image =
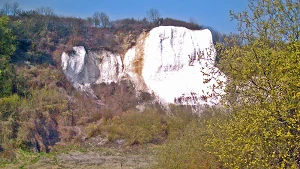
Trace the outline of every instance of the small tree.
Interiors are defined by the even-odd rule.
[[[94,21],[93,17],[89,17],[86,19],[88,26],[93,26],[94,25]]]
[[[5,3],[1,11],[1,14],[8,15],[10,15],[12,7],[11,4],[7,3]]]
[[[103,28],[108,28],[110,26],[110,22],[109,17],[106,13],[102,12],[101,12],[99,16],[100,20],[101,23]]]
[[[47,16],[51,16],[55,15],[54,12],[54,10],[49,7],[40,7],[35,10],[35,11],[40,14],[43,15]]]
[[[157,24],[160,18],[160,14],[158,10],[156,9],[151,9],[147,11],[147,17],[149,21],[150,22],[156,24]]]
[[[100,13],[99,12],[95,12],[93,16],[93,21],[94,25],[100,27]]]
[[[13,2],[12,9],[12,13],[14,16],[18,15],[21,11],[20,7],[19,9],[19,5],[16,1],[14,4]]]
[[[110,22],[109,17],[106,13],[102,12],[98,13],[100,12],[95,12],[93,16],[93,21],[95,25],[96,26],[100,27],[107,28],[110,26]]]

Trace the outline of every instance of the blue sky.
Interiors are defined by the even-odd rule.
[[[238,12],[247,9],[248,0],[0,0],[0,7],[1,9],[6,2],[10,3],[17,2],[22,9],[27,10],[35,9],[39,7],[49,7],[53,9],[55,13],[59,15],[72,16],[84,18],[91,16],[96,12],[106,12],[112,20],[126,18],[130,17],[131,18],[141,19],[146,16],[147,11],[152,8],[159,10],[161,17],[168,17],[188,21],[192,18],[197,21],[198,24],[211,27],[220,32],[227,33],[232,32],[236,32],[236,22],[230,22],[229,9]]]

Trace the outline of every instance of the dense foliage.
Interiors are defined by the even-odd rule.
[[[9,27],[8,25],[9,21],[9,18],[5,16],[1,17],[0,18],[0,97],[7,96],[12,94],[14,89],[14,75],[13,68],[10,63],[10,59],[16,48],[15,43],[14,44],[15,37],[12,33],[12,31]]]
[[[299,17],[300,9],[299,1],[260,0],[258,1],[250,1],[249,10],[241,13],[232,13],[232,17],[239,21],[240,39],[243,43],[242,45],[234,43],[234,45],[224,49],[221,53],[222,58],[220,62],[220,67],[228,77],[226,102],[232,110],[231,116],[226,125],[222,125],[217,127],[220,134],[212,140],[212,144],[217,149],[215,153],[226,166],[230,167],[249,168],[275,168],[279,167],[286,168],[295,168],[299,167],[300,133],[300,112],[299,108],[300,96],[300,65],[299,61],[300,51],[299,31],[300,23]]]

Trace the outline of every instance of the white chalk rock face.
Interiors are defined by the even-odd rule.
[[[98,83],[102,83],[102,82],[106,83],[117,82],[119,77],[119,75],[122,71],[122,63],[120,55],[116,55],[111,53],[107,51],[98,52],[86,52],[85,48],[81,46],[73,47],[74,54],[69,55],[63,51],[62,58],[62,68],[69,80],[73,83],[75,87],[83,91],[86,88],[83,86],[90,86],[87,84]]]
[[[213,44],[211,32],[207,29],[194,31],[181,27],[166,26],[168,27],[158,27],[152,30],[145,42],[144,53],[144,64],[142,73],[144,80],[150,91],[153,91],[156,96],[164,103],[191,104],[214,104],[219,102],[219,98],[210,98],[206,99],[203,95],[211,94],[213,86],[216,85],[216,81],[212,80],[208,83],[203,83],[205,78],[202,72],[209,72],[209,68],[213,68],[216,54]]]
[[[211,95],[215,86],[219,86],[217,83],[221,81],[226,82],[225,76],[221,73],[217,79],[202,75],[203,72],[210,75],[211,69],[218,70],[214,65],[216,54],[212,40],[212,34],[208,29],[192,31],[183,27],[165,26],[161,26],[155,28],[148,32],[143,32],[137,40],[135,46],[129,49],[122,60],[119,54],[113,54],[107,51],[98,52],[86,52],[83,47],[73,47],[75,54],[70,56],[64,52],[62,56],[62,67],[66,75],[75,84],[89,85],[86,84],[106,82],[104,83],[117,82],[121,79],[129,79],[134,82],[136,89],[154,94],[158,101],[166,105],[171,103],[176,104],[188,104],[192,105],[199,104],[216,104],[220,101],[220,97],[205,97]],[[210,79],[204,84],[205,79]],[[220,88],[219,93],[224,92]],[[78,89],[85,89],[82,86]]]
[[[95,82],[98,84],[103,82],[106,83],[117,82],[119,79],[119,77],[122,72],[122,63],[121,58],[119,54],[114,54],[108,51],[103,51],[98,55],[94,53],[99,59],[100,57],[100,63],[98,66],[99,72],[100,70],[100,75],[97,81]]]

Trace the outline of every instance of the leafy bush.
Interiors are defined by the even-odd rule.
[[[20,117],[19,111],[18,109],[21,102],[20,103],[20,99],[17,95],[13,95],[8,97],[2,98],[0,100],[0,144],[3,149],[9,149],[14,147],[14,143],[16,138],[17,138],[17,132],[19,128],[19,124],[18,121]]]
[[[203,168],[221,168],[221,163],[219,163],[216,156],[211,153],[212,149],[209,140],[215,131],[207,126],[221,120],[226,116],[217,109],[212,109],[208,108],[205,113],[198,116],[192,115],[187,112],[183,113],[178,116],[171,117],[171,120],[168,121],[170,133],[166,143],[162,147],[159,152],[157,168],[178,168],[187,169],[196,168],[194,169]],[[173,134],[171,133],[173,130]]]
[[[18,116],[19,111],[18,108],[20,104],[20,97],[17,95],[11,95],[13,96],[5,97],[0,99],[0,103],[1,107],[0,108],[0,118],[2,121],[6,121],[10,118],[15,118],[17,121],[19,114]]]
[[[32,87],[30,93],[25,97],[21,97],[17,95],[13,95],[6,97],[0,99],[0,144],[5,154],[9,150],[13,150],[16,148],[20,148],[28,150],[42,151],[46,152],[50,151],[49,147],[55,144],[59,139],[59,134],[57,130],[58,125],[57,123],[60,119],[61,113],[65,112],[69,109],[67,100],[65,98],[65,93],[60,93],[56,86],[56,82],[51,80],[57,78],[55,72],[46,70],[42,71],[32,68],[29,72],[25,69],[22,69],[25,77],[32,73],[35,75],[29,81],[34,81],[40,78],[39,83],[44,83],[37,88],[30,85]]]
[[[15,82],[14,84],[15,78],[15,74],[13,67],[10,63],[11,59],[11,56],[14,52],[16,48],[15,41],[15,37],[12,32],[12,31],[9,26],[9,18],[6,16],[0,16],[0,98],[6,96],[8,96],[15,93]]]
[[[48,152],[50,151],[50,147],[59,141],[58,125],[57,123],[59,119],[57,116],[61,113],[67,111],[67,104],[66,100],[62,99],[63,97],[61,94],[54,90],[47,90],[43,89],[38,91],[33,91],[30,99],[24,100],[22,104],[20,104],[20,120],[18,121],[20,128],[16,131],[17,137],[15,144],[16,146],[24,149]]]
[[[191,107],[187,106],[173,105],[171,105],[169,112],[170,110],[170,112],[167,118],[167,124],[168,140],[175,140],[185,134],[184,133],[184,132],[188,124],[195,119],[198,119],[199,117],[198,115],[193,113]]]
[[[299,127],[300,123],[300,116],[299,105],[300,101],[299,88],[300,67],[299,60],[300,43],[299,29],[300,25],[299,18],[299,2],[295,1],[280,1],[258,0],[252,1],[249,5],[249,10],[238,13],[231,13],[232,18],[239,22],[239,36],[232,39],[228,39],[221,45],[220,55],[222,56],[219,63],[220,68],[224,71],[228,78],[226,86],[226,94],[224,98],[231,111],[231,118],[221,123],[217,123],[211,127],[218,133],[211,133],[211,142],[214,149],[212,153],[219,157],[220,162],[226,167],[231,168],[300,168],[300,154],[299,149],[300,131]]]
[[[166,136],[167,125],[164,118],[165,116],[159,113],[154,110],[147,110],[143,113],[132,110],[123,113],[119,116],[115,116],[109,119],[103,118],[96,124],[92,124],[87,127],[88,134],[89,138],[97,135],[101,135],[107,137],[111,141],[118,139],[125,139],[128,145],[140,144],[151,143],[160,143],[165,140]]]

